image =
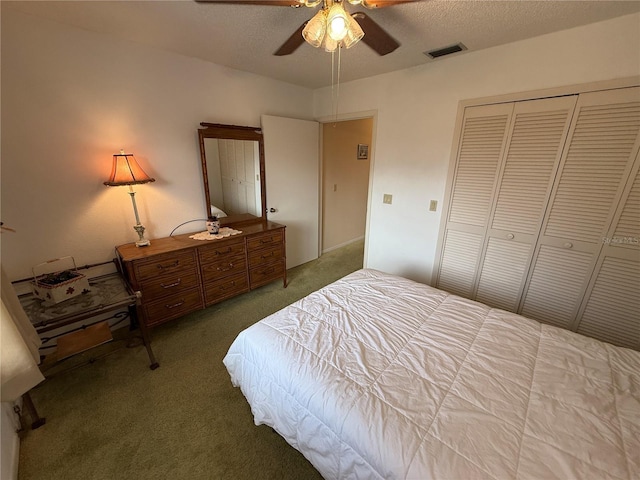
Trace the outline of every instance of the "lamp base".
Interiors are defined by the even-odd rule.
[[[133,227],[136,232],[138,233],[139,237],[139,238],[135,243],[137,247],[149,246],[151,243],[148,239],[144,238],[144,234],[145,228],[142,224],[138,224]]]

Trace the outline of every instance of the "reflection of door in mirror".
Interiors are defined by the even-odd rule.
[[[204,142],[211,204],[213,208],[211,213],[220,215],[218,210],[222,211],[227,215],[232,215],[248,213],[257,216],[261,216],[260,167],[259,145],[257,141],[213,138],[205,138]]]

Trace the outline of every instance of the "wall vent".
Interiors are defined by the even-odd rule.
[[[438,49],[426,52],[423,53],[431,58],[437,58],[459,52],[467,49],[468,48],[461,43],[458,43],[453,45]]]

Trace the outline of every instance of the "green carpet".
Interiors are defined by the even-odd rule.
[[[288,271],[289,285],[285,290],[279,281],[154,329],[152,346],[161,368],[151,372],[144,347],[124,348],[124,341],[109,344],[110,351],[92,363],[69,369],[70,362],[87,360],[81,355],[57,365],[65,367],[32,391],[32,397],[41,416],[46,417],[46,425],[28,432],[21,442],[19,472],[19,480],[72,479],[315,479],[322,478],[305,458],[267,426],[255,426],[248,404],[239,389],[232,386],[222,360],[233,340],[241,330],[309,293],[362,267],[363,242],[358,242],[323,255],[318,259]],[[87,359],[97,355],[95,348]]]

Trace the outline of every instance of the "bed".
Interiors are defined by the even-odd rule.
[[[224,359],[234,385],[239,386],[250,404],[255,423],[269,425],[305,456],[326,479],[616,479],[640,479],[640,352],[615,346],[437,290],[432,287],[370,269],[361,269],[315,292],[240,332]]]

